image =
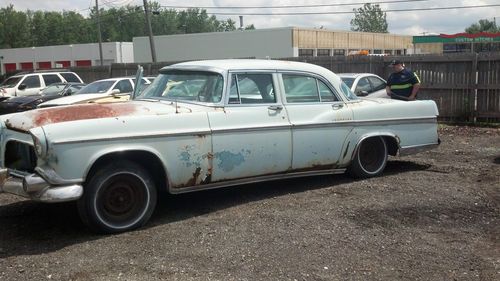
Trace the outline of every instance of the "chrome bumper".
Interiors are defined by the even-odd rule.
[[[54,186],[50,184],[37,174],[30,174],[22,177],[11,175],[6,167],[5,168],[0,169],[0,193],[10,193],[36,201],[53,203],[58,202],[72,201],[80,198],[83,193],[83,187],[77,184],[73,184],[60,186]]]

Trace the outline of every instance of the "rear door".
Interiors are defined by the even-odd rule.
[[[298,171],[334,169],[340,158],[345,139],[352,128],[352,112],[340,98],[331,85],[320,77],[301,73],[282,73],[281,85],[285,98],[285,105],[292,128],[293,157],[292,164],[292,170]]]

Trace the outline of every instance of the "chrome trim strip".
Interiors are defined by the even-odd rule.
[[[112,137],[102,138],[86,139],[70,140],[72,139],[67,140],[55,141],[50,144],[56,145],[61,144],[67,144],[84,142],[103,141],[127,140],[132,139],[154,138],[158,138],[174,136],[192,136],[207,135],[211,134],[211,131],[198,131],[196,132],[171,133],[162,133],[146,135],[134,135],[126,136]]]
[[[411,146],[401,147],[399,151],[399,155],[402,156],[410,155],[415,154],[426,151],[434,149],[438,147],[440,143],[439,142],[437,143],[433,143],[421,145],[417,145]]]
[[[386,125],[415,124],[415,122],[424,123],[437,123],[437,116],[431,117],[420,117],[400,119],[398,118],[385,119],[369,120],[353,120],[318,123],[292,124],[274,126],[258,127],[221,129],[210,131],[187,132],[179,133],[163,133],[147,135],[137,135],[89,139],[67,140],[56,141],[52,143],[53,145],[79,143],[82,142],[111,141],[115,141],[135,139],[154,138],[189,136],[208,135],[214,133],[248,132],[285,129],[302,129],[330,127],[351,126],[357,125],[362,126],[379,125],[381,124]]]
[[[256,183],[260,182],[293,178],[302,177],[323,175],[336,174],[340,174],[344,173],[347,169],[331,169],[327,170],[312,171],[291,173],[275,175],[271,175],[240,179],[216,183],[188,187],[176,188],[169,188],[169,192],[173,194],[178,194],[192,192],[202,190],[214,189],[219,188],[238,185],[245,184]]]

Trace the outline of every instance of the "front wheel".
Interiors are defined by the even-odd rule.
[[[387,145],[383,137],[372,137],[364,140],[360,143],[356,151],[355,156],[348,170],[351,176],[358,178],[367,178],[376,176],[380,175],[383,171],[387,163],[388,156],[388,152]]]
[[[131,230],[142,226],[148,221],[152,214],[156,205],[157,199],[156,187],[153,180],[148,172],[140,166],[130,161],[122,161],[116,164],[112,163],[106,165],[91,177],[84,186],[84,193],[78,202],[78,210],[83,222],[92,230],[101,233],[116,233]]]

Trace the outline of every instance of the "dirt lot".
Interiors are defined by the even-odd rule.
[[[294,179],[169,197],[164,200],[148,225],[137,231],[111,236],[99,236],[91,233],[80,223],[75,206],[71,204],[52,205],[23,201],[6,194],[0,195],[0,280],[330,280],[500,280],[500,129],[446,126],[441,129],[442,145],[436,150],[411,157],[391,158],[384,176],[367,180],[355,181],[343,175]]]

